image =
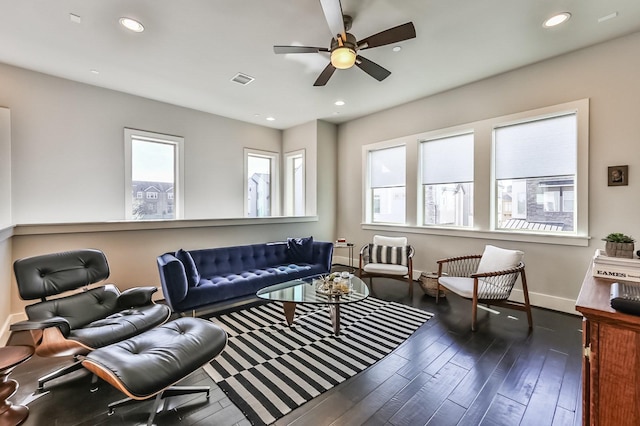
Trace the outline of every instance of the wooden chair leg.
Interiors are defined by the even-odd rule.
[[[471,329],[472,331],[476,331],[477,314],[478,298],[478,281],[476,277],[474,280],[474,289],[472,303],[472,316]]]
[[[532,329],[532,316],[530,303],[529,298],[528,289],[526,280],[526,276],[524,268],[523,268],[521,272],[521,278],[524,296],[525,305],[525,309],[527,316],[528,321],[529,329]]]
[[[413,296],[413,280],[411,274],[410,274],[408,278],[409,290],[409,297],[412,298]]]

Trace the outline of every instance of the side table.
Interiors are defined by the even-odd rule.
[[[34,352],[33,348],[29,346],[7,346],[5,347],[0,347],[0,426],[13,426],[20,425],[28,417],[29,411],[28,407],[20,405],[14,405],[8,400],[15,392],[19,386],[17,381],[7,378],[15,367],[31,358]]]
[[[355,269],[353,263],[354,258],[353,254],[354,250],[354,243],[344,242],[335,242],[334,245],[334,249],[337,248],[347,248],[348,250],[349,260],[349,264],[350,272],[354,273]]]

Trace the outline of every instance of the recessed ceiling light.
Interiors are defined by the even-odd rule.
[[[402,50],[402,47],[400,46],[396,46],[392,48],[393,53],[394,52],[398,52]]]
[[[556,26],[561,24],[567,21],[571,16],[571,14],[567,12],[563,12],[555,15],[549,18],[543,23],[543,27],[548,28]]]
[[[270,121],[275,121],[275,118],[271,116],[265,118],[267,119],[265,120]]]
[[[123,17],[119,19],[120,24],[126,28],[134,32],[139,32],[137,33],[144,31],[144,26],[138,21],[131,18]]]
[[[95,69],[91,69],[90,72],[97,75],[98,74],[100,74],[99,70]]]
[[[338,106],[342,106],[345,105],[345,101],[341,100],[338,100],[334,102],[334,105]]]

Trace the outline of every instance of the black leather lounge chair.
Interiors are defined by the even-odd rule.
[[[89,289],[88,285],[105,280],[109,275],[109,267],[105,256],[100,250],[84,249],[72,251],[49,254],[20,259],[14,262],[14,270],[20,296],[23,300],[41,300],[25,308],[28,320],[11,325],[10,344],[26,344],[36,347],[36,354],[43,357],[64,356],[74,356],[74,362],[38,379],[38,392],[44,391],[44,383],[82,368],[80,357],[95,349],[128,339],[164,323],[170,316],[171,312],[168,306],[151,302],[151,296],[158,289],[154,287],[132,288],[121,293],[113,284],[105,284]],[[47,297],[60,295],[84,287],[83,291],[47,300]]]

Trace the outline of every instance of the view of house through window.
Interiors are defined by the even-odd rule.
[[[473,218],[474,140],[473,133],[428,140],[421,143],[421,156],[423,199],[423,225],[452,226],[473,226]]]
[[[496,225],[497,229],[574,232],[575,228],[576,207],[575,188],[577,168],[577,118],[575,113],[556,116],[495,128],[495,161],[497,216]]]
[[[277,157],[271,154],[246,151],[246,155],[245,159],[246,163],[247,180],[246,193],[246,217],[267,217],[274,215],[274,189],[276,184],[275,179],[277,175],[276,165]]]
[[[126,157],[130,174],[126,218],[137,220],[164,219],[176,219],[175,191],[177,178],[178,145],[183,139],[174,137],[133,130],[125,128],[125,141],[127,153]]]
[[[406,219],[406,191],[405,187],[406,173],[406,149],[404,145],[395,147],[369,151],[369,158],[370,215],[372,222],[385,223],[404,223]]]

